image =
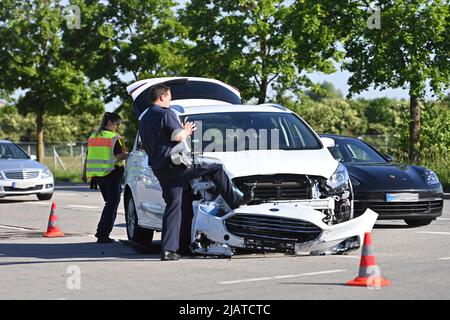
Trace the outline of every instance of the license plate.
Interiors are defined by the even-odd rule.
[[[419,194],[417,193],[387,193],[386,196],[386,202],[406,202],[415,201],[415,202],[419,201]]]
[[[244,240],[245,248],[256,250],[270,251],[275,252],[281,252],[293,254],[295,253],[295,241],[287,241],[268,239],[253,239],[245,238]]]
[[[36,184],[32,182],[23,182],[19,181],[17,182],[13,182],[12,185],[13,188],[22,189],[26,189],[37,186],[36,185]]]

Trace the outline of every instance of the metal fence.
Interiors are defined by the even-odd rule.
[[[67,143],[53,144],[44,144],[44,163],[53,169],[61,169],[65,171],[82,170],[84,159],[86,155],[87,146],[87,142],[65,142]],[[37,142],[18,142],[17,144],[26,152],[31,156],[37,154]]]

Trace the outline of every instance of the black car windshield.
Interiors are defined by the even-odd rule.
[[[335,143],[335,146],[329,149],[334,158],[339,161],[345,163],[386,163],[387,161],[378,153],[361,140],[353,138],[344,139],[340,138],[341,139],[334,139]]]
[[[12,143],[0,143],[0,158],[1,160],[14,159],[29,159],[28,155],[20,148],[16,145]]]
[[[322,147],[320,142],[306,124],[299,118],[293,114],[289,113],[261,112],[224,112],[222,113],[196,114],[185,116],[181,116],[181,121],[187,121],[196,122],[198,129],[191,138],[192,144],[192,148],[194,152],[228,152],[248,150],[273,150],[277,149],[288,150],[320,149]]]

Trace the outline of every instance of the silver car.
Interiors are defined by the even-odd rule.
[[[54,180],[52,172],[44,165],[34,160],[24,151],[18,145],[6,140],[0,140],[0,198],[7,196],[12,196],[36,194],[38,200],[51,200],[54,189]]]

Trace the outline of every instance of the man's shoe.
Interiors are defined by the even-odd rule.
[[[180,256],[178,253],[170,251],[162,251],[161,254],[161,261],[178,260],[179,260]]]
[[[103,244],[114,243],[115,241],[115,240],[108,237],[106,238],[99,238],[97,239],[97,243]]]

